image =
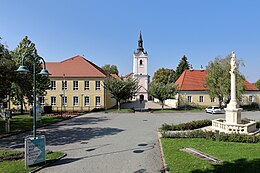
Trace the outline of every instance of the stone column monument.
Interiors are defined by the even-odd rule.
[[[231,57],[231,62],[230,60],[231,68],[230,72],[231,78],[231,97],[230,102],[225,109],[226,115],[225,114],[226,123],[231,124],[237,124],[241,123],[241,114],[242,108],[238,108],[236,97],[236,73],[235,75],[236,69],[236,56],[234,52],[232,52]]]
[[[259,132],[259,129],[256,128],[256,122],[253,120],[242,120],[241,122],[241,114],[242,108],[238,108],[236,97],[236,56],[234,52],[232,52],[230,64],[231,64],[231,68],[230,72],[231,78],[231,97],[230,102],[225,109],[225,119],[220,118],[218,119],[212,120],[212,129],[215,130],[219,130],[220,132],[231,133],[232,133],[254,134]]]

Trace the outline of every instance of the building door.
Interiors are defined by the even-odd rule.
[[[142,95],[144,94],[140,95],[139,99],[140,101],[140,102],[144,100],[144,95]]]

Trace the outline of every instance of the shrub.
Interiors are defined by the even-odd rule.
[[[98,112],[105,111],[105,109],[103,108],[95,108],[90,111],[92,112]]]
[[[173,124],[171,125],[165,124],[164,123],[160,129],[163,131],[167,131],[169,130],[173,131],[188,130],[192,130],[208,126],[212,125],[212,121],[210,120],[196,120],[198,121],[193,121],[186,123],[179,124],[175,125]]]
[[[232,142],[251,143],[256,143],[260,141],[260,136],[249,135],[243,134],[233,133],[235,134],[230,134],[215,132],[209,131],[195,130],[194,130],[192,131],[177,132],[171,133],[163,132],[162,135],[165,138],[204,138],[216,141]]]

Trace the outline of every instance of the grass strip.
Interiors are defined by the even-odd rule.
[[[1,161],[0,164],[0,172],[3,173],[27,173],[33,170],[42,165],[43,164],[35,165],[31,166],[27,168],[25,168],[25,163],[24,159],[20,159],[16,160],[9,160]],[[49,162],[52,160],[53,160],[62,156],[65,153],[59,152],[50,152],[46,154],[46,161]],[[23,156],[23,152],[21,151],[2,150],[0,150],[0,151],[0,156],[4,156],[2,155],[9,156],[7,155],[11,156],[15,153],[16,154],[22,154]]]
[[[260,143],[245,143],[223,142],[219,142],[195,138],[197,139],[169,138],[162,138],[162,142],[165,159],[168,167],[171,173],[181,173],[185,172],[200,173],[218,172],[239,173],[243,173],[248,172],[253,173],[260,172],[260,157],[258,153],[260,153]],[[225,161],[220,164],[212,164],[206,161],[184,152],[180,151],[180,148],[190,147],[211,155]]]
[[[33,117],[28,115],[20,115],[16,116],[12,116],[12,118],[10,124],[11,129],[11,133],[16,133],[28,130],[32,130],[33,122]],[[42,120],[41,122],[37,122],[37,127],[44,126],[48,124],[50,124],[61,121],[68,118],[64,118],[59,116],[41,116]],[[5,134],[5,122],[4,120],[0,120],[0,135]]]

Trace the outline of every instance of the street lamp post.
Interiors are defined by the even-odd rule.
[[[36,61],[38,60],[42,60],[44,64],[44,67],[39,74],[44,75],[49,75],[49,73],[47,69],[46,70],[46,66],[45,62],[43,58],[39,56],[36,56],[33,60],[33,83],[34,81],[33,90],[34,91],[33,98],[33,138],[36,139]],[[23,64],[25,58],[30,56],[32,55],[24,55],[26,56],[22,56],[22,62],[21,66],[15,71],[22,73],[26,73],[30,71],[29,70],[28,67]]]

